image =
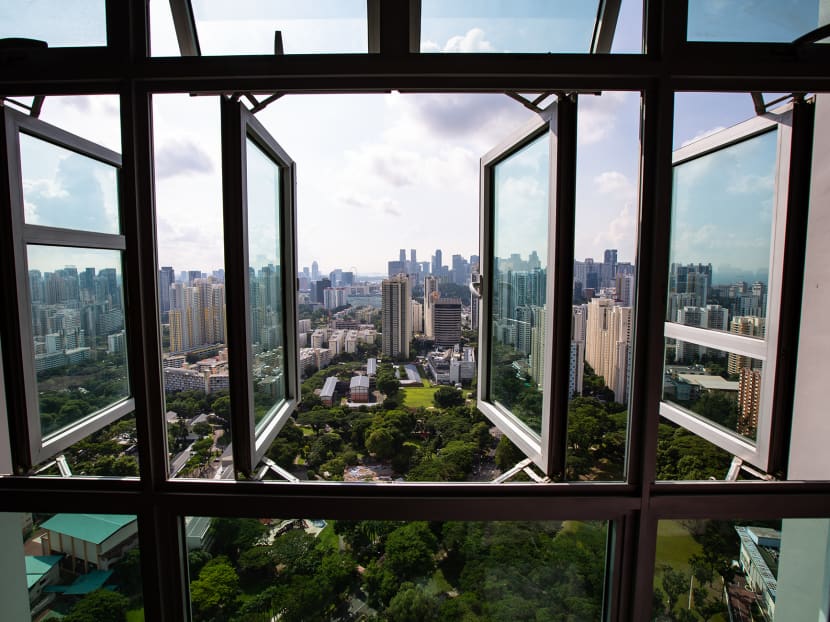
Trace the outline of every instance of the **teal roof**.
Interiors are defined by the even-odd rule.
[[[96,570],[84,575],[80,575],[70,586],[62,585],[50,586],[44,589],[44,592],[51,593],[60,593],[68,595],[85,595],[98,589],[102,588],[104,584],[114,572],[109,571]]]
[[[27,577],[28,589],[34,585],[53,567],[61,561],[63,555],[53,555],[49,556],[25,556],[25,562]]]
[[[92,514],[58,514],[41,524],[45,529],[96,544],[101,543],[125,526],[136,520],[136,515]]]

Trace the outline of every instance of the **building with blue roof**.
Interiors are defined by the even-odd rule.
[[[138,545],[137,519],[135,515],[67,514],[57,514],[42,524],[47,533],[42,538],[44,550],[48,555],[64,553],[70,566],[75,571],[87,573],[91,570],[107,570],[127,552]]]

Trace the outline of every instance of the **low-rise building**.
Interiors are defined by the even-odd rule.
[[[350,381],[350,402],[356,402],[365,403],[369,401],[370,385],[370,381],[368,376],[359,375],[361,376],[353,376]]]
[[[62,554],[66,555],[66,562],[73,571],[87,573],[93,570],[109,570],[125,553],[138,545],[138,532],[136,515],[96,514],[56,514],[41,525],[47,532],[41,537],[44,554],[48,556]]]
[[[338,380],[336,376],[332,376],[327,378],[323,387],[320,392],[320,399],[325,406],[332,406],[337,389],[337,384]]]

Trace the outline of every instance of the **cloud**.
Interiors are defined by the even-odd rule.
[[[594,181],[597,191],[603,194],[621,194],[628,195],[636,190],[634,184],[622,173],[615,171],[606,171],[595,177]]]
[[[403,213],[397,200],[387,197],[381,197],[377,198],[351,193],[346,193],[336,197],[338,202],[348,207],[372,211],[378,214],[396,217],[400,217]]]
[[[155,156],[155,168],[158,178],[166,178],[180,175],[210,173],[214,170],[213,163],[209,154],[201,147],[188,138],[167,140],[162,146],[157,149]]]
[[[428,40],[422,42],[421,47],[422,51],[427,52],[458,52],[462,53],[481,52],[490,52],[495,50],[490,41],[486,39],[485,32],[479,28],[472,28],[463,35],[450,36],[445,45],[441,46],[436,42]]]
[[[23,183],[27,222],[40,225],[99,231],[116,232],[118,228],[115,169],[100,170],[94,166],[83,156],[72,153],[63,157],[58,162],[53,178],[27,178]],[[24,162],[27,156],[24,152]]]
[[[619,116],[619,111],[625,103],[627,93],[610,91],[597,96],[585,95],[580,97],[579,102],[578,131],[578,142],[583,145],[598,143],[607,137],[615,127]]]
[[[726,189],[730,194],[755,194],[762,191],[771,193],[774,189],[774,179],[772,175],[761,175],[747,174],[738,176],[732,179]]]

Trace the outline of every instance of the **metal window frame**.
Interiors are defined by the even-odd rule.
[[[787,105],[677,149],[673,155],[672,169],[687,162],[706,157],[773,131],[777,132],[772,215],[770,230],[770,255],[768,263],[767,312],[765,320],[765,337],[761,339],[702,328],[685,326],[670,321],[664,322],[664,337],[753,358],[763,363],[759,412],[754,441],[705,418],[680,405],[664,399],[660,402],[659,411],[661,416],[687,429],[733,455],[766,471],[770,469],[776,439],[772,432],[775,428],[773,407],[779,343],[779,319],[783,278],[792,137],[793,111],[792,105]]]
[[[146,619],[180,622],[186,620],[186,557],[180,536],[182,515],[283,515],[288,506],[294,515],[342,518],[476,520],[566,518],[614,519],[614,561],[605,571],[613,588],[605,616],[609,620],[649,620],[658,519],[662,518],[786,518],[830,516],[830,482],[654,482],[664,346],[661,332],[653,330],[665,320],[674,91],[830,92],[827,50],[814,45],[805,55],[789,44],[684,43],[684,2],[645,0],[644,55],[395,55],[391,49],[353,57],[332,55],[151,59],[147,0],[107,0],[108,48],[0,51],[0,92],[8,96],[113,93],[120,94],[124,162],[126,263],[130,269],[128,325],[136,330],[130,360],[135,367],[141,481],[70,478],[0,477],[0,510],[132,513],[138,515]],[[640,91],[644,93],[633,367],[626,480],[623,484],[398,485],[394,486],[175,481],[168,479],[158,327],[151,94],[171,92],[228,93],[238,90],[293,93],[414,91],[519,92],[584,89]],[[776,398],[776,425],[792,414],[792,379],[796,362],[804,251],[789,244],[791,230],[803,229],[809,191],[809,149],[800,150],[801,169],[795,165],[795,143],[790,188],[790,219],[802,221],[789,223],[782,318]],[[0,433],[0,453],[17,457],[21,403],[15,375],[20,345],[11,339],[19,318],[14,304],[1,306],[3,367],[11,448]],[[10,301],[16,294],[16,274],[11,261],[0,262],[0,280]],[[11,226],[0,226],[0,243],[12,247]],[[402,12],[386,15],[400,32]],[[794,137],[808,127],[795,118]],[[6,175],[0,175],[0,195],[6,194]],[[8,225],[8,210],[2,209],[0,225]],[[7,166],[5,153],[0,150],[0,167]]]
[[[16,270],[16,305],[19,321],[19,390],[24,397],[25,408],[19,415],[26,417],[27,443],[17,442],[18,452],[16,460],[18,470],[25,471],[53,456],[100,429],[135,410],[135,401],[131,394],[136,383],[127,364],[128,394],[101,409],[89,413],[79,420],[46,435],[42,434],[38,395],[38,386],[33,343],[34,339],[31,317],[32,302],[28,279],[28,246],[61,246],[71,248],[112,250],[119,253],[122,282],[126,280],[124,268],[125,262],[126,241],[124,235],[37,225],[25,223],[20,144],[20,134],[24,133],[44,142],[113,167],[116,173],[119,220],[119,230],[122,218],[120,177],[122,164],[120,155],[101,146],[37,119],[4,107],[0,111],[5,128],[5,151],[8,164],[9,211],[13,236],[13,253]],[[125,325],[127,320],[125,294],[124,307]]]
[[[544,137],[548,138],[548,224],[546,258],[546,288],[548,298],[552,298],[556,265],[554,244],[557,177],[557,120],[558,104],[554,104],[544,113],[517,130],[481,158],[480,163],[479,245],[481,285],[477,399],[477,406],[500,430],[540,468],[546,472],[553,452],[551,428],[551,391],[546,389],[543,393],[541,433],[536,432],[510,412],[509,408],[498,402],[490,401],[492,361],[492,303],[495,285],[495,169],[527,146]],[[544,355],[546,384],[550,382],[552,371],[553,311],[550,299],[546,304],[545,330],[546,334]]]
[[[247,477],[253,473],[258,463],[299,403],[300,392],[296,306],[296,165],[271,135],[241,102],[222,97],[220,107],[222,132],[223,208],[225,247],[234,251],[226,255],[226,280],[228,329],[227,342],[234,345],[229,348],[231,415],[234,437],[232,442],[235,470]],[[283,338],[285,399],[271,407],[259,425],[254,421],[254,402],[251,369],[253,359],[250,308],[249,235],[247,212],[247,140],[252,141],[280,171],[280,211],[277,215],[282,289],[283,324],[281,328]]]

